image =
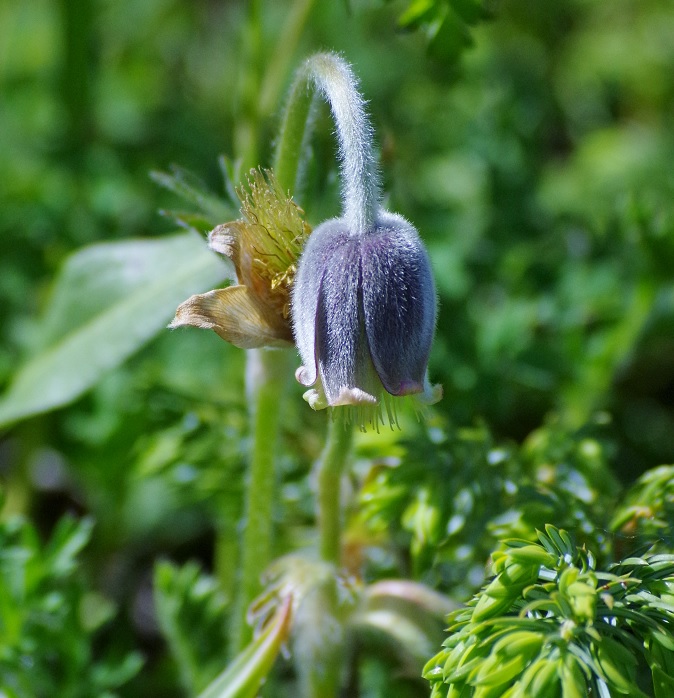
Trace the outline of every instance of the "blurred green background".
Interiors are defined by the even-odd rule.
[[[445,398],[433,411],[439,425],[485,426],[497,441],[516,445],[551,419],[569,431],[600,423],[612,474],[624,487],[654,465],[672,461],[674,442],[674,6],[657,0],[576,0],[558,3],[465,0],[314,2],[131,0],[2,0],[0,4],[0,385],[4,410],[18,400],[15,376],[120,295],[144,307],[144,286],[116,272],[105,281],[107,246],[79,270],[64,265],[72,253],[94,243],[131,239],[168,240],[177,226],[159,210],[181,208],[179,199],[148,176],[176,164],[195,174],[214,195],[225,195],[218,156],[240,161],[242,169],[269,163],[286,89],[300,60],[316,50],[342,52],[359,74],[376,130],[389,206],[414,222],[429,248],[437,279],[440,313],[430,377],[444,386]],[[236,567],[236,538],[247,443],[242,353],[208,332],[163,332],[173,310],[159,305],[156,330],[136,333],[122,360],[53,411],[50,404],[7,421],[0,435],[0,476],[4,501],[0,564],[7,575],[4,625],[15,629],[0,638],[0,674],[10,695],[104,695],[183,695],[177,665],[168,653],[152,607],[152,571],[156,559],[194,560],[217,572],[220,586],[198,595],[185,572],[180,582],[208,609],[202,665],[225,635],[220,619]],[[306,541],[313,514],[306,473],[321,447],[323,420],[307,408],[294,385],[284,418],[278,512],[280,552]],[[339,194],[330,121],[320,111],[305,190],[296,195],[313,225],[338,210]],[[399,434],[361,437],[356,451],[364,463],[396,451]],[[44,646],[52,648],[30,668],[20,663]],[[171,287],[169,262],[153,282]],[[60,517],[89,515],[94,529]],[[49,598],[64,615],[47,623]],[[422,427],[409,427],[410,453]],[[223,215],[237,216],[230,199],[222,204]],[[25,516],[24,524],[8,523],[16,513]],[[124,337],[123,322],[109,331]],[[101,282],[91,297],[93,276]]]

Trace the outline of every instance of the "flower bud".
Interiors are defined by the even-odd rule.
[[[426,370],[435,326],[436,298],[429,260],[414,228],[400,216],[383,212],[374,227],[364,235],[352,235],[341,218],[326,221],[313,232],[301,257],[293,293],[293,310],[295,338],[303,363],[297,373],[298,380],[308,387],[319,381],[327,404],[332,406],[345,404],[376,403],[382,388],[394,396],[425,392],[430,399],[431,391],[426,380]],[[316,400],[322,399],[317,390]]]
[[[328,406],[351,405],[376,408],[371,421],[376,426],[380,399],[384,397],[391,422],[395,417],[386,397],[419,394],[427,404],[439,400],[442,388],[429,386],[426,373],[436,320],[436,295],[429,259],[415,228],[405,218],[381,209],[377,171],[372,154],[372,132],[351,68],[338,57],[328,54],[314,57],[307,65],[310,74],[330,102],[336,123],[342,164],[344,212],[341,217],[326,221],[317,227],[309,238],[300,259],[292,295],[292,314],[295,339],[303,364],[296,373],[299,383],[313,387],[304,396],[315,410]]]

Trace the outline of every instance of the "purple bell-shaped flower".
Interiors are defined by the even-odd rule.
[[[427,377],[427,365],[436,323],[436,294],[428,256],[414,227],[401,216],[382,210],[380,203],[378,174],[371,147],[372,133],[352,71],[344,61],[333,55],[313,57],[312,77],[330,103],[337,126],[342,167],[344,211],[343,216],[323,222],[311,234],[300,259],[292,296],[292,314],[295,339],[303,364],[296,373],[298,381],[311,389],[304,396],[314,409],[337,405],[378,406],[383,398],[416,394],[426,403],[436,402],[442,395],[440,386],[430,386]]]

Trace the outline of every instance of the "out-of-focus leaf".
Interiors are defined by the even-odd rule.
[[[0,696],[81,696],[85,695],[112,696],[111,691],[126,683],[138,673],[143,663],[140,653],[125,651],[123,643],[114,645],[95,632],[116,615],[115,604],[105,596],[87,586],[86,575],[82,574],[80,551],[89,539],[92,522],[88,519],[79,520],[69,517],[60,520],[52,537],[44,546],[35,527],[23,518],[16,517],[0,523],[0,663]]]
[[[450,0],[450,4],[457,14],[468,24],[473,24],[487,16],[482,0]]]
[[[161,562],[156,565],[154,576],[154,594],[157,619],[179,669],[182,682],[186,690],[193,696],[216,677],[226,650],[226,600],[215,580],[203,572],[192,562],[180,567],[168,562]]]
[[[49,564],[54,576],[64,576],[72,573],[77,564],[76,558],[79,553],[89,541],[94,522],[89,518],[78,521],[69,517],[64,517],[59,523],[45,549],[45,557]]]
[[[186,233],[155,240],[141,240],[95,245],[78,252],[67,262],[56,284],[54,296],[45,318],[44,346],[18,370],[9,389],[0,400],[0,427],[69,403],[95,384],[104,373],[120,364],[166,326],[178,304],[190,295],[210,289],[222,282],[228,272],[227,267],[194,234]]]
[[[361,607],[351,620],[351,626],[359,634],[363,648],[377,651],[383,642],[387,650],[399,655],[402,665],[399,670],[407,670],[412,676],[418,676],[431,653],[426,650],[441,642],[445,616],[458,607],[452,600],[421,584],[407,580],[385,580],[366,587],[361,603]]]
[[[437,11],[436,7],[438,3],[434,0],[413,0],[401,15],[398,20],[399,26],[409,29],[416,28],[422,22],[427,20],[433,16],[434,10]]]
[[[289,596],[286,601],[279,609],[263,633],[236,657],[232,663],[200,694],[198,698],[255,698],[260,685],[270,670],[280,650],[283,643],[287,638],[291,620],[292,600]]]
[[[674,678],[671,677],[658,667],[653,667],[653,682],[655,698],[668,698],[674,694]]]
[[[437,60],[450,64],[458,61],[463,51],[471,45],[472,41],[466,25],[451,8],[447,8],[443,16],[436,17],[429,27],[429,53]]]
[[[218,223],[224,222],[237,216],[237,206],[230,206],[220,198],[207,192],[203,184],[194,175],[180,167],[173,166],[170,173],[155,171],[150,173],[151,178],[159,185],[173,192],[185,200],[191,203],[205,216],[212,222],[211,227],[213,227]]]

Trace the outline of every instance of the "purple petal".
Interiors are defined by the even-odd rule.
[[[293,328],[296,342],[303,364],[296,373],[299,382],[307,386],[313,385],[318,375],[315,344],[316,336],[316,318],[319,292],[326,269],[326,262],[348,237],[343,222],[338,219],[326,221],[316,228],[308,240],[300,260],[293,290],[292,307]]]
[[[315,348],[319,371],[326,397],[331,406],[352,401],[355,389],[371,397],[379,392],[377,376],[373,370],[365,333],[361,287],[360,256],[361,240],[351,237],[343,237],[339,243],[332,246],[326,262],[318,298],[315,325]]]
[[[376,229],[362,239],[361,264],[364,321],[372,362],[386,390],[394,395],[423,392],[428,359],[435,329],[436,297],[429,260],[414,228],[400,216],[383,212]]]

